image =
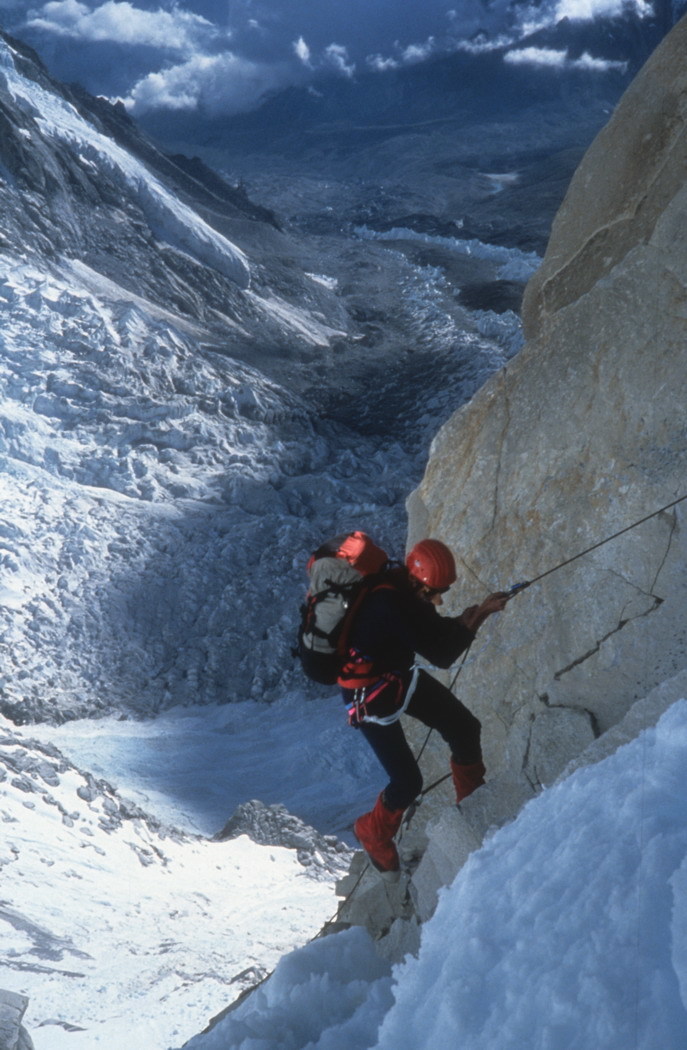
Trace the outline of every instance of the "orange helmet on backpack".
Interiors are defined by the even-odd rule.
[[[406,564],[411,576],[432,590],[441,591],[447,589],[455,582],[457,577],[455,563],[453,555],[449,548],[439,540],[431,539],[426,539],[417,543],[407,555]]]

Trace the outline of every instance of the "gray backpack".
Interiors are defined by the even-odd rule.
[[[308,562],[309,588],[305,603],[301,606],[301,623],[294,655],[298,656],[306,675],[320,684],[335,684],[346,655],[348,633],[354,616],[367,592],[379,584],[381,571],[387,560],[387,555],[363,532],[355,532],[334,538],[318,549]]]

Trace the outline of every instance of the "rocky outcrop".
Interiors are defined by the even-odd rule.
[[[258,800],[251,800],[238,806],[227,823],[215,837],[215,841],[227,841],[245,834],[259,845],[272,845],[296,850],[298,859],[310,876],[328,881],[334,876],[339,875],[350,859],[350,850],[333,835],[322,835],[291,813],[281,804],[267,805]]]
[[[21,1023],[29,1002],[27,997],[10,991],[0,990],[0,1050],[33,1050],[33,1041],[24,1027]]]
[[[426,847],[407,890],[419,919],[432,912],[438,886],[449,880],[490,828],[511,819],[526,799],[561,775],[574,761],[593,761],[645,722],[628,714],[639,699],[655,695],[664,681],[683,684],[687,655],[684,609],[687,590],[684,502],[562,567],[562,563],[687,493],[685,432],[687,316],[687,184],[687,75],[683,58],[687,44],[687,21],[683,19],[655,52],[583,159],[555,223],[544,263],[527,288],[523,309],[527,346],[443,427],[433,443],[424,479],[409,501],[410,543],[427,534],[441,538],[457,552],[461,585],[449,613],[515,581],[545,577],[513,599],[506,612],[483,628],[457,683],[462,700],[481,718],[488,784],[455,810],[440,808],[439,791],[423,821]],[[445,772],[446,750],[437,742],[425,755],[427,780]],[[409,924],[404,942],[389,922],[374,933],[411,946],[414,934]],[[643,711],[661,710],[645,702]]]

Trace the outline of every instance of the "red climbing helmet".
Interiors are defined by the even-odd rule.
[[[407,555],[406,564],[411,575],[423,584],[433,590],[444,590],[449,588],[457,578],[454,558],[452,553],[446,545],[437,539],[424,539],[416,544]]]

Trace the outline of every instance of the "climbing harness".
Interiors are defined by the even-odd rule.
[[[412,669],[411,677],[404,697],[401,692],[403,686],[402,679],[390,673],[383,675],[369,693],[364,687],[355,690],[353,700],[347,710],[350,725],[359,725],[363,722],[386,726],[390,725],[398,721],[409,705],[416,689],[420,668],[415,664]],[[398,705],[392,713],[384,717],[372,715],[368,711],[368,707],[390,683],[397,684],[399,698]]]

